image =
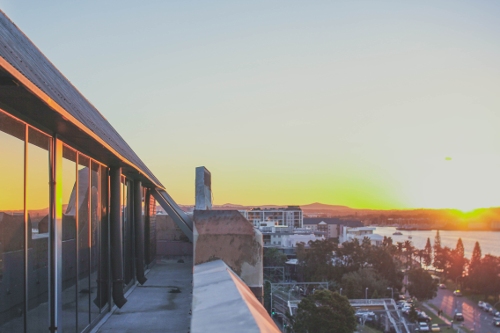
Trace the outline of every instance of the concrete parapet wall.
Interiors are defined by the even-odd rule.
[[[193,245],[169,215],[161,214],[156,214],[156,255],[162,257],[167,256],[193,256]]]
[[[262,296],[263,276],[263,245],[262,234],[246,219],[236,210],[215,211],[211,210],[196,210],[194,213],[194,264],[197,265],[220,259],[226,264],[254,291],[256,295],[260,300]]]
[[[242,280],[221,260],[217,260],[194,266],[193,283],[193,295],[191,329],[191,333],[222,332],[255,333],[261,332],[271,333],[280,332],[265,309]]]

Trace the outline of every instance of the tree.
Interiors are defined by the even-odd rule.
[[[479,286],[478,284],[480,276],[481,256],[482,256],[479,242],[476,242],[473,250],[468,269],[467,283],[469,287],[475,290],[477,290]]]
[[[434,251],[434,266],[435,268],[443,270],[443,271],[447,276],[447,272],[450,265],[451,250],[448,246],[443,248],[439,248],[439,251]]]
[[[458,255],[462,257],[464,257],[464,248],[463,243],[461,238],[459,238],[457,242],[456,249]]]
[[[408,315],[410,322],[414,323],[414,322],[418,321],[418,314],[414,306],[414,304],[412,304],[409,312]]]
[[[264,253],[264,267],[283,267],[285,263],[287,260],[287,256],[277,248],[267,248]]]
[[[356,299],[365,298],[365,292],[367,287],[370,294],[376,291],[380,295],[384,295],[389,287],[389,282],[385,279],[372,268],[364,268],[355,272],[351,272],[343,276],[341,281],[341,285],[345,294],[348,298],[352,299]]]
[[[441,239],[439,234],[439,230],[437,230],[435,238],[433,247],[434,251],[434,265],[437,269],[439,267],[437,266],[436,265],[436,259],[441,253],[442,248],[441,247]]]
[[[388,282],[389,286],[397,290],[401,289],[403,285],[402,281],[404,277],[404,273],[399,269],[393,257],[387,248],[381,247],[374,247],[370,256],[369,263],[374,270],[383,278]]]
[[[271,303],[271,289],[272,287],[270,282],[269,281],[265,281],[264,284],[264,306],[270,315],[272,306]]]
[[[500,258],[487,254],[481,259],[481,264],[479,267],[480,274],[478,274],[477,281],[478,291],[484,294],[485,301],[490,295],[498,295],[500,292]]]
[[[296,315],[292,317],[293,329],[297,333],[353,333],[356,327],[356,322],[355,313],[347,298],[329,290],[319,290],[314,293],[309,295],[302,299],[298,306]]]
[[[334,252],[337,248],[337,244],[327,238],[326,240],[308,241],[309,249],[305,250],[305,246],[303,244],[297,245],[297,257],[299,265],[299,269],[305,281],[327,281],[334,280],[335,274],[335,268],[333,264]]]
[[[384,236],[383,242],[382,245],[386,247],[390,247],[394,244],[393,243],[392,237],[388,236]]]
[[[414,249],[414,248],[412,245],[411,241],[407,240],[404,243],[404,247],[407,258],[407,266],[408,264],[411,268],[412,266],[412,257]]]
[[[430,266],[432,263],[432,248],[430,240],[430,238],[428,238],[427,241],[424,251],[425,251],[424,263],[426,266]]]
[[[416,249],[415,252],[415,256],[420,259],[419,260],[420,266],[422,266],[422,262],[426,257],[426,251],[422,249]]]
[[[409,271],[408,276],[409,280],[408,291],[412,297],[416,297],[419,301],[423,301],[434,298],[437,294],[438,282],[432,278],[431,274],[421,268],[417,268]]]
[[[450,251],[448,271],[444,273],[446,273],[447,277],[452,278],[450,279],[462,278],[466,266],[469,260],[464,256],[464,249],[462,241],[460,237],[457,242],[456,249],[451,251]]]

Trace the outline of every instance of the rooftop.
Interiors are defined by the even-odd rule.
[[[183,257],[183,263],[179,263],[177,259],[158,259],[153,267],[146,273],[147,280],[144,285],[136,284],[126,295],[128,301],[120,310],[115,306],[114,311],[108,314],[101,326],[94,328],[93,333],[101,332],[105,333],[122,332],[188,332],[190,328],[192,295],[193,290],[192,283],[193,257]]]

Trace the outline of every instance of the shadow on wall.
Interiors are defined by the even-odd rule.
[[[169,215],[159,214],[155,216],[156,218],[157,256],[193,256],[193,245]]]

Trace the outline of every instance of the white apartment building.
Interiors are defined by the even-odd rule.
[[[322,236],[317,236],[313,234],[294,234],[292,235],[287,235],[283,237],[281,241],[283,247],[296,247],[297,243],[301,243],[308,244],[309,241],[323,240],[326,239]]]
[[[361,243],[365,237],[370,239],[372,245],[377,246],[382,245],[383,240],[383,236],[373,233],[373,231],[377,229],[373,227],[361,227],[353,228],[344,227],[342,230],[342,234],[339,238],[339,242],[341,243],[352,240],[356,237]]]
[[[288,226],[299,228],[303,228],[303,212],[299,206],[289,206],[286,208],[281,208],[265,209],[255,208],[251,210],[243,210],[239,212],[249,221],[253,223],[255,227],[260,227],[262,223],[270,222],[275,225]]]

